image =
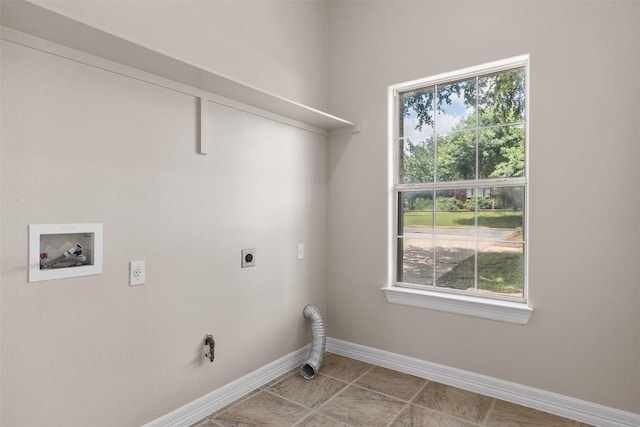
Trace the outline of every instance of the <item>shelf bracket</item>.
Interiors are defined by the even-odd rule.
[[[200,97],[199,100],[199,118],[198,141],[198,154],[207,155],[209,151],[210,131],[209,126],[208,113],[208,99]]]

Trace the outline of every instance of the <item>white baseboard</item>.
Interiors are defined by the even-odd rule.
[[[463,389],[579,421],[599,427],[640,427],[640,415],[550,392],[466,371],[390,352],[332,338],[327,338],[327,351],[380,366]],[[309,352],[309,345],[307,345],[185,405],[143,426],[144,427],[187,427],[193,424],[256,389],[300,365]]]
[[[463,389],[579,421],[600,427],[629,427],[640,426],[640,415],[550,392],[430,362],[332,338],[327,338],[327,351],[380,366]]]
[[[275,379],[301,364],[308,354],[310,345],[306,346],[260,368],[179,408],[143,426],[144,427],[188,427],[243,396]]]

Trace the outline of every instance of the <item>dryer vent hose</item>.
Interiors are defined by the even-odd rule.
[[[326,344],[326,334],[322,318],[317,307],[307,304],[304,308],[303,313],[304,317],[312,321],[312,330],[313,340],[309,354],[303,363],[300,368],[301,375],[306,379],[313,379],[320,368],[325,350]]]

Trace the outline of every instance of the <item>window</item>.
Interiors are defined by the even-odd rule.
[[[393,117],[394,177],[393,194],[395,217],[393,229],[394,288],[413,290],[413,295],[420,295],[420,291],[457,296],[458,300],[492,304],[499,300],[503,306],[526,306],[527,262],[526,226],[527,188],[527,91],[528,57],[524,56],[391,87]]]

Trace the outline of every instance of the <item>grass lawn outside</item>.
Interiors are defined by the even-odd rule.
[[[512,296],[522,296],[523,288],[523,258],[521,253],[483,252],[478,252],[478,290]],[[472,255],[438,279],[436,283],[437,287],[447,287],[466,290],[475,288],[474,281],[475,261]]]
[[[478,226],[481,227],[514,229],[522,226],[522,211],[494,211],[490,210],[484,211],[482,210],[478,212]],[[436,226],[443,227],[467,227],[475,225],[475,212],[471,211],[439,211],[435,213],[436,221]],[[433,210],[427,210],[423,211],[404,211],[404,226],[424,226],[428,227],[433,226]]]

